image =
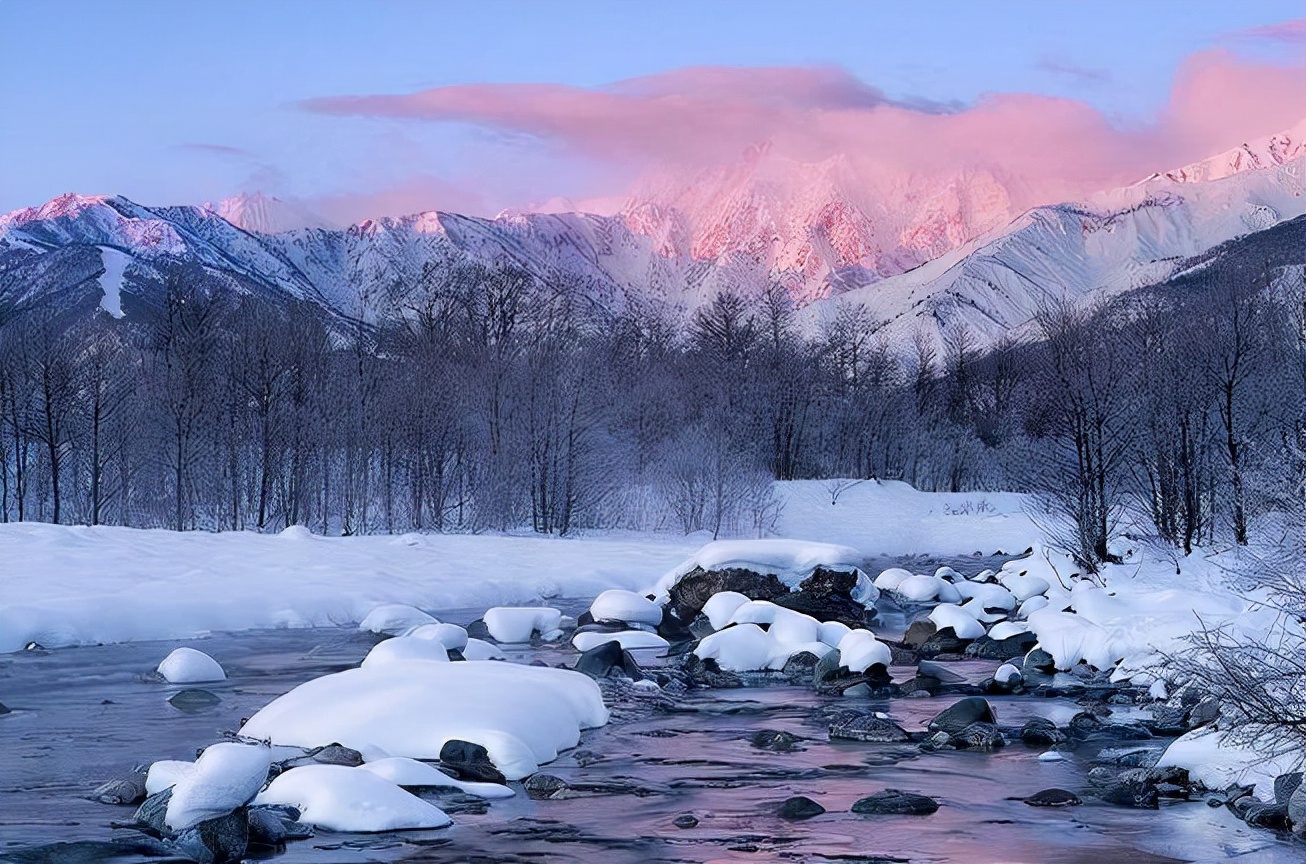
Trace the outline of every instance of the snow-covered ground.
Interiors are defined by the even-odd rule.
[[[0,525],[0,652],[15,651],[34,640],[47,647],[194,636],[208,631],[357,622],[382,603],[404,603],[430,610],[530,602],[555,596],[592,597],[609,588],[645,590],[711,538],[701,535],[623,533],[564,539],[533,536],[416,535],[325,538],[294,527],[279,535],[189,532],[15,523]],[[842,544],[870,556],[1018,551],[1036,543],[1040,533],[1024,512],[1025,499],[1017,494],[923,494],[902,483],[862,482],[842,491],[835,506],[824,480],[776,484],[783,505],[777,536]]]

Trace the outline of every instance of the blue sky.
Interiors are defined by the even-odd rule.
[[[303,199],[359,194],[424,177],[433,200],[454,187],[483,197],[487,208],[566,192],[600,192],[594,171],[528,135],[460,122],[324,115],[303,110],[300,100],[349,94],[405,94],[424,89],[476,83],[554,83],[590,88],[688,66],[837,66],[893,99],[967,105],[995,92],[1066,96],[1091,104],[1120,127],[1149,123],[1165,106],[1176,72],[1190,55],[1217,47],[1273,60],[1291,45],[1235,36],[1242,31],[1306,17],[1304,0],[1092,2],[661,2],[345,2],[338,0],[255,2],[89,2],[0,0],[0,212],[36,204],[65,191],[123,194],[147,204],[199,202],[253,189]]]

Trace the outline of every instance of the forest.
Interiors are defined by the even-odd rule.
[[[127,318],[76,314],[46,304],[0,310],[0,519],[195,530],[274,530],[302,524],[319,533],[531,531],[558,534],[597,529],[707,531],[714,535],[765,535],[777,514],[771,481],[810,478],[900,479],[927,491],[1007,490],[1036,492],[1059,523],[1075,526],[1065,545],[1088,565],[1112,560],[1111,541],[1124,526],[1145,529],[1186,552],[1218,537],[1245,544],[1254,519],[1299,500],[1306,398],[1302,270],[1241,259],[1206,268],[1184,279],[1088,306],[1049,301],[1024,333],[988,346],[963,329],[921,327],[911,345],[889,344],[865,308],[847,305],[817,326],[803,318],[779,283],[752,300],[725,293],[686,315],[652,303],[613,310],[577,288],[506,265],[467,264],[428,274],[403,308],[370,321],[347,319],[310,302],[238,291],[181,260]]]

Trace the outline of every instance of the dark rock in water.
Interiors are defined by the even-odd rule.
[[[492,640],[489,630],[483,619],[478,618],[470,623],[465,628],[469,637],[482,640]]]
[[[523,786],[530,798],[534,800],[547,800],[559,792],[569,788],[567,783],[560,778],[553,775],[542,773],[537,773],[530,776],[523,781]]]
[[[816,667],[821,659],[816,655],[807,651],[801,651],[790,656],[780,672],[786,679],[795,684],[802,684],[811,681]]]
[[[0,703],[0,716],[2,716],[11,713],[10,709],[2,703]]]
[[[1050,675],[1055,673],[1055,660],[1049,653],[1039,648],[1034,648],[1026,654],[1022,666],[1022,675],[1028,678],[1035,673]]]
[[[876,743],[903,743],[909,740],[909,734],[893,721],[868,714],[853,714],[835,720],[829,728],[830,739],[837,739]]]
[[[1116,806],[1145,809],[1157,809],[1159,805],[1159,795],[1155,787],[1145,782],[1115,778],[1101,782],[1099,778],[1095,783],[1097,796],[1105,802]],[[1090,781],[1096,780],[1091,771]]]
[[[1066,741],[1065,737],[1052,721],[1041,717],[1029,719],[1021,728],[1019,735],[1023,743],[1032,747],[1046,747],[1055,745]]]
[[[940,730],[955,736],[974,723],[996,723],[996,718],[990,704],[981,697],[973,696],[962,699],[945,709],[927,724],[930,730]]]
[[[805,796],[795,796],[789,798],[782,803],[778,811],[779,817],[786,820],[795,821],[809,819],[827,812],[820,804]]]
[[[1287,805],[1278,803],[1268,803],[1256,801],[1247,807],[1241,815],[1245,822],[1251,826],[1265,828],[1273,830],[1287,830],[1290,826]]]
[[[696,637],[691,629],[692,620],[681,620],[672,607],[668,604],[662,607],[662,618],[656,628],[656,632],[669,642],[673,644],[692,641]]]
[[[678,580],[669,592],[669,605],[682,623],[692,621],[712,595],[724,591],[735,591],[755,600],[774,600],[789,593],[789,589],[773,574],[761,574],[742,568],[731,568],[709,571],[698,567]]]
[[[868,676],[862,673],[855,673],[841,666],[842,659],[839,651],[835,649],[824,655],[813,668],[812,682],[817,694],[842,694],[851,687],[869,681]]]
[[[157,793],[148,796],[135,812],[133,820],[138,827],[150,834],[160,837],[166,836],[171,833],[166,824],[166,811],[172,795],[172,788],[170,787]]]
[[[691,814],[683,814],[676,817],[673,821],[674,826],[681,829],[688,829],[696,827],[699,823],[699,820]]]
[[[750,737],[750,745],[754,748],[774,752],[792,752],[797,749],[802,749],[797,746],[800,739],[796,736],[788,732],[780,730],[759,730]]]
[[[598,645],[582,654],[575,664],[574,669],[596,679],[607,678],[614,674],[629,678],[634,681],[644,680],[645,676],[635,659],[628,650],[623,649],[618,641],[612,640]]]
[[[978,658],[1005,661],[1025,656],[1037,641],[1036,635],[1029,633],[1019,633],[1002,640],[995,640],[987,636],[982,637],[971,644],[966,651],[966,655]]]
[[[145,781],[144,775],[134,772],[123,778],[108,781],[96,789],[93,794],[97,800],[102,803],[114,805],[137,805],[146,798]]]
[[[169,705],[185,713],[198,713],[217,706],[221,701],[220,697],[206,690],[193,688],[189,688],[178,692],[168,699]]]
[[[998,749],[1006,745],[1006,740],[1000,729],[994,723],[977,722],[969,725],[953,736],[951,743],[959,749],[986,750]]]
[[[958,659],[962,658],[971,640],[960,639],[951,627],[944,627],[933,634],[919,647],[919,652],[922,657],[938,657],[944,655],[954,656]]]
[[[1100,718],[1091,712],[1079,712],[1072,717],[1067,726],[1066,732],[1070,738],[1083,739],[1102,731],[1108,725]]]
[[[738,674],[721,669],[714,659],[703,659],[692,653],[688,653],[681,657],[673,668],[685,684],[692,687],[722,689],[743,687],[743,681]]]
[[[928,677],[917,677],[904,682],[898,686],[898,694],[904,698],[918,698],[931,697],[943,691],[943,685],[936,679]]]
[[[1168,736],[1175,736],[1183,734],[1188,730],[1187,718],[1188,710],[1177,706],[1158,705],[1152,708],[1152,719],[1143,721],[1147,728],[1155,735]]]
[[[928,815],[938,811],[938,803],[933,799],[924,795],[892,789],[887,789],[882,792],[860,799],[852,805],[851,812],[866,815]]]
[[[1027,805],[1035,807],[1060,807],[1081,805],[1082,801],[1078,796],[1071,792],[1060,788],[1049,788],[1041,791],[1023,800]]]
[[[256,805],[248,808],[249,840],[251,846],[255,845],[275,847],[290,841],[313,837],[312,827],[299,823],[299,810],[285,805]]]
[[[439,758],[441,765],[454,771],[459,778],[472,781],[504,784],[506,779],[489,758],[487,749],[481,745],[452,738],[443,745]]]
[[[360,752],[356,750],[337,743],[332,743],[311,751],[307,754],[312,757],[313,762],[320,764],[356,767],[363,764],[364,760]]]
[[[918,665],[917,676],[932,678],[944,685],[963,685],[967,683],[967,679],[949,669],[946,665],[933,660],[921,660]]]
[[[1276,803],[1287,804],[1293,795],[1302,784],[1303,772],[1293,772],[1276,777],[1274,784],[1274,798]]]
[[[171,843],[178,851],[200,864],[223,864],[242,860],[247,850],[250,838],[249,818],[245,806],[223,816],[201,822],[178,833]]]
[[[122,837],[107,841],[83,841],[57,842],[34,847],[7,849],[3,854],[3,861],[7,864],[103,864],[121,859],[144,859],[175,855],[160,841],[147,837]]]
[[[591,612],[587,609],[579,614],[576,618],[577,626],[577,632],[579,632],[587,626],[595,623],[595,620]]]
[[[919,652],[912,648],[902,646],[891,642],[889,646],[891,654],[891,665],[896,666],[916,666],[921,660]]]
[[[820,621],[838,621],[855,629],[866,626],[875,614],[873,609],[868,609],[852,598],[851,593],[857,585],[857,573],[836,571],[817,568],[811,576],[801,582],[798,590],[775,598],[775,604],[812,616]]]
[[[902,640],[903,644],[916,649],[921,648],[937,631],[937,626],[928,619],[918,619],[910,624]]]

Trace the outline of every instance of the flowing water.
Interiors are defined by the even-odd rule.
[[[614,862],[798,861],[1025,862],[1032,864],[1243,860],[1260,864],[1301,863],[1306,846],[1243,824],[1223,808],[1209,808],[1202,801],[1164,803],[1160,811],[1130,810],[1093,803],[1058,810],[1036,809],[1010,798],[1053,787],[1083,790],[1087,765],[1074,760],[1045,763],[1020,743],[992,753],[922,753],[913,746],[827,741],[825,713],[837,706],[881,709],[912,730],[950,703],[950,698],[871,701],[819,696],[804,687],[772,686],[689,693],[678,711],[586,732],[580,746],[543,769],[576,784],[597,784],[592,795],[536,802],[523,795],[482,808],[444,798],[457,823],[441,831],[356,835],[323,833],[288,846],[282,862]],[[107,861],[107,840],[134,836],[109,824],[130,819],[132,808],[106,806],[89,798],[98,783],[156,759],[193,759],[196,750],[299,682],[358,664],[375,639],[348,629],[256,631],[218,635],[187,642],[221,659],[230,680],[203,688],[216,698],[178,709],[167,700],[185,688],[150,681],[147,673],[179,642],[148,642],[0,656],[0,700],[14,711],[0,718],[0,861]],[[941,801],[940,811],[928,817],[860,816],[848,812],[853,800],[886,788],[920,791]],[[1064,724],[1079,708],[1068,700],[1013,697],[993,700],[1000,722],[1011,725],[1040,714]],[[797,794],[810,796],[830,812],[807,822],[785,822],[774,814],[780,801]],[[759,729],[788,731],[804,739],[796,752],[774,753],[752,748],[748,738]],[[574,654],[563,648],[513,649],[513,659],[574,663]],[[991,672],[995,664],[975,661],[951,665],[976,680]],[[700,820],[694,828],[676,828],[672,821],[686,813]],[[477,613],[464,610],[439,617],[465,623]],[[41,852],[32,848],[53,843],[69,844]],[[124,853],[114,861],[146,860]]]

